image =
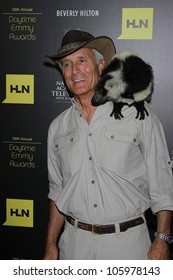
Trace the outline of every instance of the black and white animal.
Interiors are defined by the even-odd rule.
[[[106,103],[108,101],[113,101],[113,110],[110,115],[110,117],[114,115],[115,119],[119,119],[123,118],[121,110],[126,105],[130,107],[133,106],[136,108],[137,112],[136,118],[139,118],[140,120],[145,119],[145,115],[149,115],[147,110],[146,110],[144,101],[150,102],[154,87],[154,82],[153,71],[152,66],[148,64],[141,58],[135,54],[128,51],[123,51],[125,52],[118,53],[114,56],[108,66],[104,69],[102,73],[96,89],[96,92],[92,99],[92,104],[95,106]],[[129,106],[127,102],[123,102],[124,99],[132,99],[133,101]]]

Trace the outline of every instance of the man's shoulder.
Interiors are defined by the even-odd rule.
[[[73,112],[74,108],[75,107],[71,106],[70,107],[65,110],[66,111],[61,112],[58,116],[54,118],[50,124],[49,129],[50,130],[56,131],[58,130],[63,131],[67,129],[67,130],[69,129],[67,128],[71,126],[74,119]]]
[[[52,123],[55,123],[60,121],[64,119],[65,118],[71,117],[72,112],[73,110],[73,106],[70,106],[70,107],[66,109],[58,115],[52,120]]]

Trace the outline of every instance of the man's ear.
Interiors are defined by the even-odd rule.
[[[101,75],[103,70],[104,70],[105,66],[105,60],[103,59],[102,58],[99,62],[98,66],[99,70],[99,74]]]

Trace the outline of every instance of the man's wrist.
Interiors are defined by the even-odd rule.
[[[162,240],[163,240],[169,244],[173,244],[173,236],[164,234],[164,233],[159,232],[155,232],[154,236]]]

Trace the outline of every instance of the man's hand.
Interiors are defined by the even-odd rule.
[[[55,260],[59,259],[59,251],[57,247],[57,245],[53,244],[49,244],[51,245],[47,245],[47,247],[46,247],[44,255],[43,260]]]
[[[158,239],[160,238],[155,238],[155,239],[151,245],[149,250],[148,253],[148,259],[151,260],[168,260],[169,258],[169,245],[163,240]]]

